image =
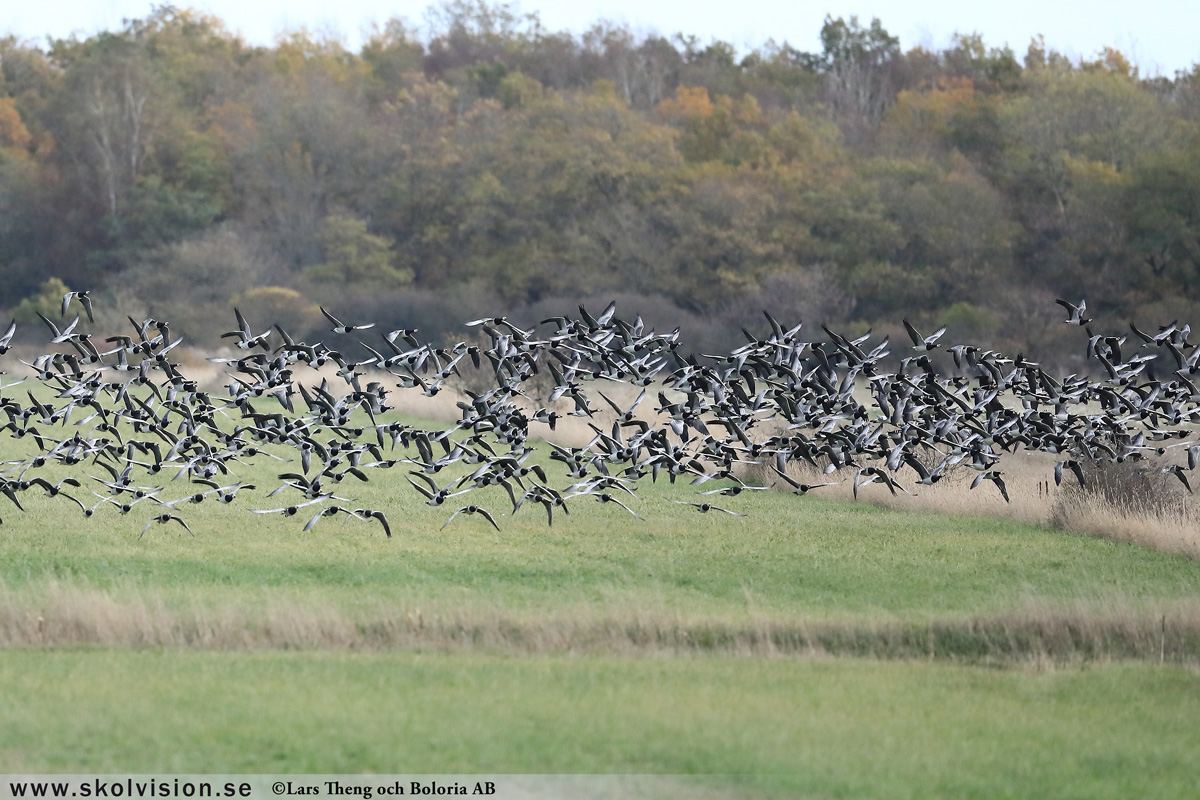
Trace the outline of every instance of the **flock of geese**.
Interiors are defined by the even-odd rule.
[[[168,322],[130,319],[129,333],[105,338],[101,346],[80,328],[80,316],[64,325],[40,314],[50,333],[51,351],[24,363],[34,375],[0,386],[1,429],[36,443],[37,451],[0,470],[0,492],[22,512],[21,494],[36,488],[85,514],[151,512],[140,535],[158,523],[190,531],[185,508],[202,502],[272,505],[236,475],[242,465],[278,460],[280,485],[264,496],[275,499],[273,508],[251,508],[255,514],[299,515],[307,532],[326,517],[377,523],[390,538],[391,524],[382,510],[357,507],[342,482],[369,482],[399,468],[416,499],[451,512],[444,527],[458,518],[477,517],[499,530],[496,514],[457,498],[487,487],[501,487],[514,515],[526,504],[544,508],[548,524],[582,497],[613,505],[642,520],[635,507],[638,483],[647,476],[699,486],[697,501],[672,500],[700,512],[745,515],[708,501],[771,488],[742,481],[745,465],[761,465],[799,496],[852,476],[854,496],[875,483],[891,493],[911,492],[902,484],[933,485],[953,470],[971,468],[973,490],[987,481],[1009,500],[1001,470],[1002,453],[1028,450],[1055,454],[1054,480],[1085,480],[1084,465],[1146,460],[1144,468],[1172,474],[1191,492],[1188,476],[1200,455],[1190,429],[1200,411],[1200,348],[1188,341],[1188,325],[1169,324],[1152,335],[1131,326],[1130,335],[1093,335],[1084,304],[1058,300],[1069,315],[1065,322],[1087,330],[1087,356],[1096,377],[1048,375],[1035,361],[961,344],[947,348],[955,369],[930,357],[940,347],[945,327],[926,337],[905,319],[911,345],[896,348],[886,339],[869,345],[870,334],[850,339],[821,325],[825,338],[812,342],[764,312],[769,328],[760,336],[743,329],[747,341],[726,355],[682,355],[678,328],[666,334],[620,318],[613,303],[594,317],[581,304],[578,316],[555,316],[527,330],[504,317],[484,318],[465,323],[480,335],[446,348],[420,342],[413,329],[394,330],[369,343],[373,322],[343,321],[321,308],[330,323],[328,342],[298,342],[279,325],[257,329],[235,308],[236,329],[223,335],[238,352],[209,360],[221,364],[229,377],[225,392],[206,391],[172,359],[181,338],[172,338]],[[485,392],[465,392],[456,424],[428,430],[388,418],[391,386],[434,396],[469,364],[493,378]],[[582,417],[595,434],[584,447],[547,444],[558,482],[534,456],[534,443],[565,417]],[[70,292],[62,299],[61,319],[76,305],[93,321],[89,292]],[[627,407],[602,390],[613,383],[642,388]],[[787,473],[793,462],[830,479],[804,484]],[[15,322],[0,336],[0,354],[9,351],[16,330]],[[649,392],[658,397],[654,413],[637,415]],[[51,481],[49,465],[70,468],[68,477]],[[12,388],[31,377],[41,387]]]

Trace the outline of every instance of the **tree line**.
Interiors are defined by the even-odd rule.
[[[206,337],[236,302],[299,327],[320,327],[317,302],[360,304],[379,321],[447,329],[476,309],[529,312],[563,297],[633,296],[651,318],[688,320],[720,340],[765,310],[804,320],[895,331],[902,316],[940,324],[1006,348],[1055,348],[1060,339],[1052,298],[1085,296],[1102,321],[1166,322],[1200,309],[1200,71],[1145,77],[1116,49],[1074,62],[1034,37],[1023,55],[962,33],[945,50],[903,49],[879,20],[826,18],[817,53],[770,41],[742,55],[726,42],[635,34],[627,27],[600,22],[583,35],[546,31],[537,18],[485,0],[449,0],[428,10],[425,34],[399,19],[380,24],[357,53],[330,37],[292,30],[270,47],[249,46],[213,16],[165,5],[115,31],[39,44],[0,38],[0,305],[29,316],[64,286],[104,291]]]

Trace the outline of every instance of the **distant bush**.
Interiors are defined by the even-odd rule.
[[[365,220],[345,215],[331,215],[323,221],[320,237],[325,262],[305,268],[305,274],[312,280],[324,283],[335,282],[356,285],[363,289],[378,288],[395,288],[412,283],[414,276],[413,270],[397,265],[392,241],[386,237],[370,234]]]
[[[257,335],[276,322],[298,341],[308,337],[325,322],[318,303],[313,302],[296,290],[278,286],[268,286],[251,289],[234,296],[230,303],[259,327],[253,331]]]
[[[51,277],[41,284],[37,294],[26,297],[13,309],[12,316],[19,326],[32,326],[39,329],[39,335],[46,329],[38,316],[38,312],[52,320],[58,320],[61,314],[63,297],[70,291],[63,281],[56,277]]]

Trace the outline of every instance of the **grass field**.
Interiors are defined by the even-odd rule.
[[[645,658],[408,654],[55,651],[50,653],[10,652],[0,662],[0,681],[10,694],[0,732],[0,764],[7,771],[143,772],[519,772],[715,774],[744,777],[720,779],[754,794],[830,797],[1188,797],[1195,789],[1195,754],[1199,746],[1200,676],[1184,669],[1126,665],[1044,672],[982,670],[951,665],[853,660],[754,659],[728,656]]]
[[[307,516],[254,515],[247,510],[285,504],[263,496],[288,466],[261,459],[236,475],[260,488],[229,505],[181,505],[195,537],[173,524],[138,533],[157,510],[141,504],[124,517],[108,505],[86,520],[70,502],[25,492],[26,514],[10,509],[0,530],[0,763],[7,772],[630,772],[743,775],[719,782],[749,795],[840,797],[1183,797],[1195,792],[1200,645],[1200,563],[1184,557],[1011,520],[890,509],[838,499],[764,492],[719,500],[748,517],[698,513],[668,500],[693,498],[693,486],[647,483],[629,503],[646,521],[580,496],[551,528],[539,506],[510,515],[499,489],[468,496],[496,513],[501,532],[467,515],[441,530],[454,507],[429,508],[401,480],[400,466],[382,480],[342,483],[337,492],[388,514],[395,535],[387,540],[378,524],[330,519],[302,533]],[[156,481],[168,499],[189,493],[165,472]]]
[[[84,520],[60,499],[28,498],[29,513],[5,525],[4,558],[0,565],[0,632],[10,643],[181,644],[296,646],[341,645],[339,637],[382,646],[410,643],[415,629],[436,647],[439,634],[467,631],[501,646],[521,638],[587,635],[588,626],[637,624],[647,632],[712,627],[752,631],[768,626],[840,625],[854,630],[892,624],[916,626],[999,618],[1017,619],[1141,620],[1157,631],[1165,615],[1172,631],[1194,631],[1200,612],[1200,569],[1194,561],[1127,545],[1002,520],[897,512],[871,506],[772,493],[728,499],[750,517],[702,515],[667,500],[691,495],[683,486],[645,486],[633,502],[647,521],[579,497],[572,513],[550,528],[538,507],[500,518],[500,533],[477,518],[463,517],[439,531],[449,512],[420,504],[409,490],[397,498],[373,483],[346,488],[368,505],[389,509],[395,536],[387,540],[376,523],[325,521],[303,534],[303,517],[251,515],[240,498],[235,508],[209,503],[186,509],[195,537],[174,526],[154,526],[139,540],[144,515],[109,513]]]

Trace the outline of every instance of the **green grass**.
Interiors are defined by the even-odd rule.
[[[421,504],[410,490],[390,491],[376,481],[339,487],[369,506],[386,509],[396,535],[388,541],[377,524],[323,519],[308,533],[300,532],[307,515],[289,518],[250,514],[248,507],[271,507],[280,499],[246,498],[229,507],[208,503],[182,509],[196,534],[193,538],[176,526],[153,526],[140,541],[137,533],[154,510],[137,508],[124,518],[109,508],[86,520],[64,502],[26,494],[27,514],[10,515],[3,529],[0,581],[7,591],[35,599],[50,583],[84,586],[116,596],[136,592],[174,606],[259,606],[271,600],[356,613],[384,608],[487,611],[520,614],[608,610],[729,617],[796,616],[820,620],[917,621],[1000,613],[1019,608],[1131,608],[1154,613],[1200,596],[1200,563],[1131,546],[1002,520],[897,512],[871,506],[772,493],[728,499],[727,505],[746,511],[746,518],[699,514],[666,499],[692,496],[686,487],[645,486],[635,502],[646,523],[584,497],[572,500],[572,514],[547,527],[541,508],[523,508],[517,516],[506,516],[493,489],[489,505],[501,516],[499,534],[479,518],[462,516],[444,530],[438,530],[450,512]]]
[[[301,532],[315,505],[290,518],[249,512],[298,502],[295,491],[264,497],[282,482],[275,475],[299,468],[258,455],[254,465],[235,464],[221,483],[252,482],[259,487],[226,507],[212,501],[178,507],[197,535],[190,537],[173,522],[138,535],[148,518],[163,511],[145,500],[124,517],[108,504],[87,520],[70,500],[45,498],[35,489],[20,496],[28,514],[8,506],[0,532],[0,589],[35,601],[51,582],[119,595],[134,592],[170,606],[260,606],[274,598],[293,605],[361,612],[390,608],[530,614],[610,610],[743,618],[761,615],[859,621],[925,621],[1009,612],[1015,608],[1116,607],[1155,613],[1200,596],[1200,563],[1131,546],[1003,520],[889,511],[878,507],[772,492],[748,493],[716,501],[749,517],[697,513],[668,499],[695,499],[696,487],[643,480],[636,499],[620,495],[647,520],[638,521],[620,509],[580,496],[548,527],[542,507],[528,505],[513,517],[507,495],[500,489],[479,490],[432,509],[405,482],[409,465],[373,471],[367,485],[350,478],[334,487],[337,494],[388,513],[395,536],[387,541],[378,523],[322,519],[310,533]],[[160,497],[174,500],[195,490],[166,470],[137,480],[163,488]],[[461,515],[448,528],[440,529],[458,504],[482,504],[498,516],[500,533],[479,518]],[[0,440],[0,457],[15,457],[33,447],[31,441]],[[433,476],[443,485],[465,470],[458,467]],[[541,461],[553,477],[562,465],[547,460],[540,442]],[[53,464],[39,471],[49,476],[69,474]],[[70,471],[104,475],[98,467],[85,466]],[[84,489],[70,489],[77,497],[95,499]],[[398,448],[392,457],[416,456]]]
[[[451,656],[414,654],[11,651],[0,656],[0,682],[7,698],[0,713],[0,768],[7,772],[201,772],[450,773],[515,772],[711,774],[742,775],[741,786],[774,794],[831,797],[1189,797],[1195,790],[1195,754],[1200,746],[1200,676],[1184,669],[1123,666],[1039,673],[986,670],[936,664],[844,660],[808,661],[727,657],[622,659],[612,658]]]
[[[236,476],[261,487],[227,507],[213,502],[180,506],[196,536],[173,524],[138,532],[155,510],[144,503],[124,517],[108,506],[86,520],[70,502],[25,492],[26,513],[8,516],[0,549],[0,638],[11,644],[71,644],[306,647],[329,646],[495,648],[507,651],[669,649],[782,649],[899,656],[930,653],[968,659],[1137,657],[1200,661],[1200,563],[1125,544],[1005,520],[893,511],[870,505],[764,491],[721,501],[750,515],[702,514],[668,500],[695,496],[693,486],[645,483],[631,502],[647,520],[581,496],[549,527],[540,506],[505,514],[506,495],[497,488],[470,494],[468,502],[485,503],[497,514],[502,531],[464,514],[442,530],[453,507],[429,508],[403,481],[403,467],[337,486],[341,494],[388,513],[395,536],[388,540],[377,523],[324,518],[308,533],[301,531],[309,514],[287,517],[249,513],[295,501],[262,496],[279,484],[277,462],[260,463]],[[166,474],[155,477],[169,499],[189,493]]]

